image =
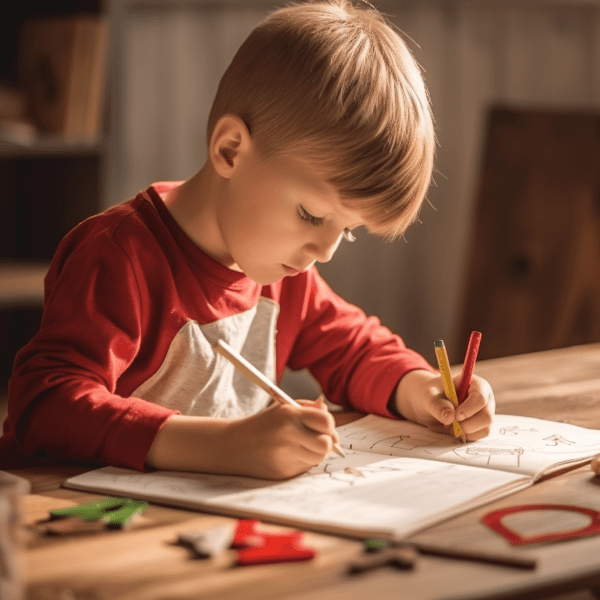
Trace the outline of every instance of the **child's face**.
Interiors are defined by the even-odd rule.
[[[308,269],[316,262],[326,262],[330,260],[343,237],[353,239],[349,231],[363,223],[359,213],[344,207],[337,193],[310,163],[296,157],[286,156],[264,161],[253,151],[243,157],[228,182],[226,196],[218,209],[218,224],[228,254],[231,258],[233,268],[238,268],[258,284],[266,285]]]

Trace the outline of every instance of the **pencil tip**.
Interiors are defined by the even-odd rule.
[[[346,455],[344,451],[340,445],[338,444],[340,443],[334,443],[333,448],[336,453],[342,457],[346,457]]]

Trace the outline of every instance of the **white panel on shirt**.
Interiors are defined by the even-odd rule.
[[[181,412],[182,415],[207,416],[226,418],[241,418],[258,412],[270,404],[270,396],[256,385],[240,374],[226,358],[214,352],[213,347],[220,338],[225,341],[272,381],[276,380],[275,337],[279,305],[272,300],[260,297],[257,305],[248,311],[224,318],[209,324],[201,325],[190,319],[173,339],[163,363],[156,373],[134,391],[132,395]]]

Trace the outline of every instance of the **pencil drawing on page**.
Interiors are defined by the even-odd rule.
[[[370,450],[380,453],[385,449],[392,448],[400,448],[404,450],[412,450],[418,447],[426,447],[434,444],[439,441],[439,437],[425,433],[421,434],[413,435],[400,435],[382,439],[377,441],[370,446]]]
[[[520,467],[520,457],[526,450],[522,447],[516,447],[512,445],[504,447],[486,445],[481,446],[467,445],[453,451],[460,457],[474,464],[483,464],[491,466],[506,467]]]
[[[533,428],[527,429],[522,429],[515,425],[511,426],[499,428],[499,435],[512,435],[517,436],[520,431],[527,432],[537,432],[537,429]]]
[[[501,469],[505,469],[533,474],[559,460],[573,460],[577,457],[600,451],[597,433],[573,428],[569,425],[512,415],[496,415],[489,436],[481,440],[465,443],[449,434],[439,433],[407,421],[395,421],[371,415],[359,421],[338,429],[342,445],[348,446],[352,439],[352,449],[392,456],[408,456]]]

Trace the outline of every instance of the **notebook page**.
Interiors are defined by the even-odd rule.
[[[583,461],[600,453],[600,430],[594,430],[563,423],[528,417],[507,415],[495,415],[490,435],[478,441],[465,443],[449,434],[438,433],[408,421],[395,420],[373,415],[369,415],[355,422],[337,428],[342,448],[376,453],[386,456],[406,456],[474,466],[525,474],[534,477],[566,463]]]
[[[66,487],[120,496],[128,496],[180,507],[203,510],[239,517],[251,517],[288,525],[360,537],[365,535],[404,536],[469,509],[530,485],[532,479],[514,474],[410,458],[382,458],[372,454],[349,451],[345,458],[332,454],[307,473],[288,480],[274,481],[250,478],[162,471],[144,473],[120,468],[108,467],[76,476],[67,481]]]

